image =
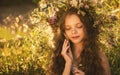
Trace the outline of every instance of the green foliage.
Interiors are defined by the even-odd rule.
[[[38,27],[36,27],[32,30],[32,34],[31,32],[29,37],[28,35],[28,38],[24,40],[26,40],[26,44],[31,50],[32,55],[33,53],[33,58],[35,58],[39,60],[40,63],[41,61],[41,65],[44,69],[48,64],[49,62],[47,61],[50,61],[50,58],[53,45],[52,38],[53,40],[53,34],[50,26],[46,25],[45,26],[42,22]]]
[[[48,63],[49,65],[51,61],[51,57],[52,47],[54,47],[53,43],[54,41],[52,40],[54,35],[52,31],[55,33],[56,29],[60,26],[57,25],[57,23],[64,12],[67,9],[71,6],[73,6],[77,8],[82,7],[89,11],[94,18],[96,27],[97,26],[100,27],[100,32],[99,39],[102,44],[103,50],[106,54],[108,57],[110,65],[112,75],[119,75],[120,73],[120,54],[120,28],[120,0],[99,0],[101,1],[93,0],[79,0],[80,1],[79,3],[78,0],[32,0],[38,3],[39,7],[35,9],[34,10],[29,17],[29,20],[30,24],[34,25],[34,28],[30,30],[25,26],[27,25],[23,25],[23,29],[31,31],[25,36],[25,33],[22,32],[22,28],[18,26],[19,25],[15,23],[13,27],[12,27],[16,33],[13,35],[11,35],[10,31],[4,28],[0,28],[0,38],[2,38],[0,41],[0,74],[9,74],[30,75],[28,74],[36,75],[41,74],[39,75],[44,75],[47,73]],[[16,31],[15,27],[19,27]],[[4,41],[4,39],[6,40],[8,41]]]
[[[4,39],[9,40],[14,36],[12,35],[11,35],[10,31],[8,29],[0,27],[0,38],[3,38],[1,39],[5,38]]]
[[[120,0],[116,1],[116,0],[109,1],[110,0],[106,1],[105,1],[101,4],[105,6],[101,6],[100,10],[98,11],[102,11],[100,12],[104,14],[102,15],[106,15],[101,19],[103,20],[103,24],[101,25],[101,29],[100,38],[99,38],[101,42],[104,46],[103,47],[104,50],[103,50],[106,54],[108,57],[111,69],[111,71],[112,75],[119,75],[120,73],[120,65],[119,67],[120,63],[119,64],[120,60],[120,54],[119,56],[120,50],[120,37],[119,33],[120,35],[120,29],[119,31],[120,25],[120,12],[119,14],[120,10],[119,8],[120,6]]]
[[[44,12],[45,15],[46,13],[45,19],[47,19],[48,23],[52,26],[55,31],[59,26],[57,26],[57,23],[59,19],[66,10],[67,9],[71,6],[73,6],[77,8],[83,7],[90,12],[90,13],[93,17],[95,21],[95,24],[98,28],[99,26],[100,36],[99,34],[99,39],[102,44],[103,50],[106,54],[108,57],[109,61],[112,74],[113,75],[119,75],[120,73],[120,69],[118,65],[120,65],[119,63],[120,61],[119,52],[120,54],[120,35],[119,37],[120,32],[119,27],[120,29],[120,8],[119,10],[120,6],[120,0],[99,0],[101,1],[92,0],[86,1],[88,0],[70,0],[72,1],[66,0],[51,0],[47,1],[45,0],[41,0],[39,4],[40,5],[39,9],[40,7],[40,12]],[[49,13],[53,13],[52,15]]]
[[[24,74],[28,73],[28,75],[30,74],[35,75],[38,73],[39,74],[45,75],[48,65],[50,62],[50,58],[52,50],[53,43],[52,40],[53,34],[51,30],[51,27],[47,25],[41,24],[40,26],[36,27],[32,30],[31,31],[28,36],[24,37],[23,39],[11,40],[6,43],[6,47],[5,44],[3,48],[1,48],[0,57],[1,57],[0,60],[0,73],[3,74],[16,74],[14,73],[18,74],[21,73],[19,74]]]
[[[113,75],[119,75],[120,73],[120,62],[119,64],[120,60],[120,50],[119,52],[120,48],[120,44],[119,43],[119,47],[111,49],[109,53],[108,54],[109,59],[111,67],[111,71]]]

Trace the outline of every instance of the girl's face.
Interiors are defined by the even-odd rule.
[[[73,44],[82,43],[85,37],[85,28],[83,24],[80,20],[78,16],[74,14],[70,15],[67,15],[65,19],[65,33],[69,39],[70,39]]]

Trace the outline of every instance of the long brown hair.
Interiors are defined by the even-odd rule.
[[[84,24],[86,32],[86,36],[87,36],[86,40],[84,42],[84,48],[81,54],[81,62],[84,68],[85,75],[104,75],[104,70],[102,66],[101,61],[99,54],[99,51],[100,49],[98,45],[99,45],[98,36],[99,32],[98,34],[98,27],[97,29],[94,25],[94,21],[92,17],[93,16],[90,16],[89,12],[88,12],[85,10],[81,8],[79,10],[73,7],[69,9],[67,10],[69,11],[65,12],[65,13],[61,19],[59,23],[60,28],[59,35],[56,36],[58,37],[55,44],[56,47],[53,53],[52,62],[52,64],[50,70],[51,68],[50,72],[51,70],[51,75],[62,75],[65,65],[65,61],[61,54],[61,52],[64,40],[65,39],[64,32],[65,31],[64,28],[65,19],[67,15],[71,15],[74,14],[78,16],[83,24]],[[72,75],[72,73],[70,74]]]

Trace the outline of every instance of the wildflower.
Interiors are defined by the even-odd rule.
[[[46,21],[50,22],[48,23],[52,25],[53,23],[54,25],[57,19],[57,15],[55,13],[55,15],[51,17]]]

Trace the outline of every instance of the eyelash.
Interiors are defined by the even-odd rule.
[[[82,28],[84,26],[76,26],[76,28]],[[65,28],[65,30],[70,30],[72,28]]]
[[[77,28],[82,28],[84,26],[77,26]]]
[[[70,30],[70,28],[65,28],[65,30]]]

